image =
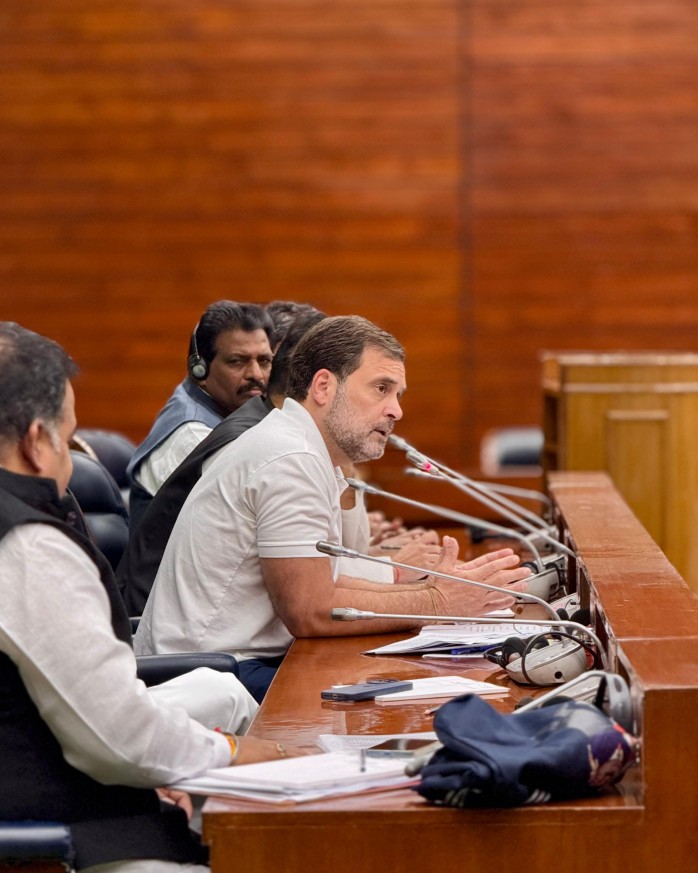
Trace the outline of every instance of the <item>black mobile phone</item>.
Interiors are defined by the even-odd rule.
[[[393,679],[373,679],[365,682],[352,685],[340,685],[321,691],[321,698],[326,700],[349,701],[356,701],[372,699],[381,694],[388,694],[412,689],[412,682]]]

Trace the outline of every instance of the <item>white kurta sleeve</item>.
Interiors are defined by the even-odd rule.
[[[41,523],[15,528],[0,543],[0,649],[15,663],[32,700],[58,740],[69,763],[102,783],[154,787],[229,763],[229,748],[225,738],[190,719],[182,709],[164,706],[153,700],[137,676],[135,658],[129,646],[117,640],[111,627],[109,602],[94,564],[82,550],[60,531]]]

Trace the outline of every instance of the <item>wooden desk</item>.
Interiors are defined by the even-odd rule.
[[[361,873],[470,871],[501,870],[588,872],[589,868],[654,873],[659,863],[668,871],[692,869],[698,848],[696,833],[698,750],[693,734],[698,712],[698,602],[631,513],[604,474],[555,473],[550,479],[560,530],[577,555],[569,571],[593,612],[597,633],[607,639],[611,661],[630,681],[644,749],[642,767],[627,775],[619,793],[594,799],[504,810],[454,810],[432,807],[408,790],[277,809],[258,804],[210,799],[204,810],[204,837],[211,846],[213,873],[247,873],[327,871]],[[378,638],[354,638],[296,641],[252,727],[259,736],[311,746],[317,734],[416,731],[430,728],[424,703],[397,708],[372,703],[342,704],[320,702],[319,691],[336,681],[350,682],[371,676],[416,676],[455,671],[451,668],[412,658],[375,658],[359,654]],[[501,681],[501,673],[490,672],[489,681]],[[519,689],[501,707],[511,707]],[[484,678],[484,672],[472,671],[473,678]]]

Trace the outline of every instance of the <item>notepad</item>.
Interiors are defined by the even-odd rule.
[[[246,765],[208,770],[197,777],[182,780],[171,786],[194,794],[214,794],[275,803],[291,802],[298,803],[327,797],[404,787],[414,783],[413,777],[405,776],[404,761],[384,758],[368,759],[358,753],[326,753]]]
[[[480,696],[491,697],[505,696],[509,694],[508,688],[459,676],[439,676],[412,680],[413,685],[412,689],[388,695],[379,695],[375,698],[376,702],[383,704],[409,702],[422,699],[443,698],[449,698],[468,693],[476,694]]]

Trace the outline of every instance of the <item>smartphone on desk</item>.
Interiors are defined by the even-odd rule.
[[[373,679],[365,682],[352,685],[338,685],[321,692],[321,698],[325,700],[346,701],[358,701],[372,699],[379,695],[411,690],[413,686],[411,681],[391,679]]]
[[[367,757],[411,758],[417,755],[425,754],[431,751],[436,751],[442,744],[437,740],[418,738],[392,738],[372,747],[368,748],[365,753]]]

